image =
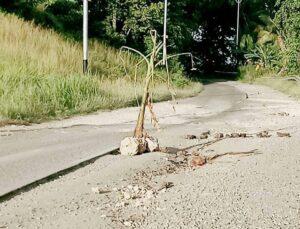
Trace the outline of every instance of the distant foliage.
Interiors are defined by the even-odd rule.
[[[233,38],[227,39],[235,34],[234,28],[236,19],[235,15],[236,9],[234,0],[217,0],[213,1],[203,0],[183,0],[181,1],[169,1],[168,26],[168,49],[169,53],[192,52],[202,60],[198,62],[198,68],[210,71],[215,68],[224,69],[233,67],[232,62],[228,61],[228,58],[234,58],[235,47]],[[163,32],[163,15],[164,1],[160,0],[93,0],[89,2],[89,36],[104,40],[115,47],[119,47],[125,45],[144,51],[150,50],[149,31],[153,29],[157,30],[160,37]],[[0,7],[10,12],[14,12],[26,19],[35,21],[35,22],[44,26],[53,28],[58,31],[79,40],[81,39],[82,11],[82,0],[20,0],[8,1],[0,0]],[[203,39],[198,40],[194,39],[193,32],[199,31],[199,27],[204,28]],[[183,65],[185,65],[186,69],[191,69],[190,62],[185,57],[177,59]],[[179,72],[183,71],[181,66]],[[226,16],[228,13],[231,17]],[[177,63],[174,64],[178,67]]]
[[[90,41],[90,61],[89,76],[82,75],[82,48],[81,44],[70,39],[66,39],[54,31],[37,26],[32,23],[22,20],[14,15],[0,12],[0,39],[0,122],[7,119],[11,119],[31,121],[38,121],[61,117],[66,117],[74,114],[91,112],[100,109],[112,109],[137,105],[136,98],[140,99],[143,92],[143,82],[146,69],[142,65],[138,72],[137,81],[134,80],[135,66],[139,59],[127,53],[123,53],[105,44],[95,41]],[[155,74],[161,74],[153,80],[153,100],[158,101],[171,99],[168,86],[163,83],[167,76],[158,70]],[[201,90],[201,84],[186,81],[183,88],[176,87],[177,97],[184,97],[196,94]]]
[[[206,72],[223,71],[234,71],[238,64],[244,64],[248,62],[261,68],[269,68],[280,74],[293,74],[299,72],[299,50],[300,0],[256,0],[242,1],[240,13],[240,44],[236,47],[236,27],[237,5],[235,0],[173,0],[169,2],[168,25],[168,53],[192,52],[198,58],[195,64],[199,70]],[[100,39],[117,48],[126,45],[144,51],[149,51],[150,47],[149,30],[156,29],[161,37],[163,30],[163,16],[164,0],[91,0],[89,4],[89,37]],[[70,37],[80,40],[82,27],[82,0],[0,0],[0,7],[6,11],[15,13],[28,20],[32,20],[41,25],[52,28]],[[184,57],[173,63],[178,69],[178,73],[182,73],[184,65],[187,73],[191,63]]]
[[[282,35],[284,44],[282,51],[285,66],[287,71],[293,73],[299,73],[300,69],[300,0],[288,0],[290,1],[282,0],[278,0],[276,4],[280,7],[276,14],[275,18],[275,22],[278,27],[278,29]]]
[[[256,65],[256,70],[263,68],[267,71],[272,71],[276,74],[281,75],[288,75],[299,74],[300,68],[300,0],[294,0],[286,1],[284,0],[277,0],[273,17],[266,15],[260,15],[261,23],[256,26],[252,33],[244,35],[240,45],[245,54],[246,59],[248,64]]]

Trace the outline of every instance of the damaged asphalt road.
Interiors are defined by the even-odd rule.
[[[300,228],[300,194],[300,103],[286,96],[265,87],[231,82],[208,85],[204,93],[198,97],[185,100],[179,102],[176,115],[171,112],[167,103],[154,107],[163,130],[150,133],[159,139],[164,151],[132,157],[123,157],[119,155],[107,155],[86,166],[20,194],[0,204],[0,227],[7,228],[178,228]],[[51,123],[56,128],[61,124],[71,128],[37,130],[43,139],[43,130],[55,138],[63,138],[59,131],[66,131],[65,135],[70,136],[77,131],[90,133],[90,143],[96,149],[100,141],[96,136],[103,126],[99,129],[82,126],[70,127],[78,124],[79,120],[74,119],[65,123]],[[132,128],[134,118],[126,120],[126,124],[118,123],[111,118],[106,119],[112,131],[118,130],[126,135]],[[86,120],[80,118],[81,123],[91,125],[104,125],[95,116]],[[12,132],[12,136],[2,137],[1,141],[6,138],[7,147],[10,138],[22,140],[22,132]],[[35,139],[33,132],[24,133],[32,133],[27,139]],[[211,163],[206,163],[208,158],[214,158]],[[76,150],[75,147],[61,152]],[[202,162],[199,157],[205,157]]]

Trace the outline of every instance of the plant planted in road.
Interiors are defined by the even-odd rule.
[[[154,138],[149,136],[146,132],[144,127],[146,107],[148,107],[151,115],[151,120],[155,127],[159,128],[158,121],[154,112],[152,103],[153,99],[152,94],[154,88],[153,87],[154,77],[158,77],[155,73],[156,68],[163,62],[157,57],[159,53],[163,47],[163,43],[157,41],[157,31],[153,29],[150,33],[153,45],[152,50],[148,55],[144,55],[139,51],[130,47],[123,46],[120,50],[128,50],[133,52],[139,55],[143,59],[136,64],[135,80],[137,77],[137,68],[141,63],[146,62],[147,66],[147,69],[144,87],[139,113],[133,137],[125,138],[121,143],[120,152],[124,155],[135,155],[143,153],[146,151],[152,152],[160,149],[159,148],[158,140]],[[170,76],[167,61],[166,66],[167,77],[166,82],[173,99],[175,98],[175,92],[172,88],[170,81]],[[192,57],[191,53],[183,53],[170,56],[166,59],[168,59],[182,55],[188,55]]]
[[[129,47],[122,47],[121,50],[127,49],[136,53],[143,58],[136,66],[136,70],[137,69],[142,62],[146,62],[147,66],[147,70],[144,88],[142,98],[139,114],[136,126],[134,132],[134,136],[129,138],[125,138],[121,143],[121,147],[120,148],[121,154],[126,155],[135,155],[143,153],[147,150],[147,134],[145,133],[144,126],[146,108],[147,104],[151,111],[151,107],[150,86],[152,80],[154,76],[155,64],[157,56],[162,47],[161,43],[157,44],[157,32],[153,30],[150,32],[153,45],[152,51],[149,55],[145,56],[139,51]],[[157,119],[155,117],[154,112],[151,112],[153,120],[157,123]],[[157,150],[159,146],[158,147],[158,142],[156,146],[152,151]],[[137,70],[136,71],[135,76],[136,79]]]

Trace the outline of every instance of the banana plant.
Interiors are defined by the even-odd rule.
[[[141,139],[147,137],[147,133],[145,131],[144,127],[146,107],[148,106],[151,116],[152,123],[156,126],[158,126],[158,122],[155,113],[153,112],[152,97],[152,91],[151,84],[154,80],[155,74],[155,69],[161,66],[163,61],[159,59],[159,54],[163,47],[163,43],[157,41],[158,34],[156,30],[151,30],[150,32],[151,40],[153,45],[152,50],[148,55],[145,55],[139,51],[133,48],[125,46],[121,47],[121,51],[130,51],[136,54],[142,58],[136,65],[135,69],[135,82],[137,79],[137,69],[141,64],[146,63],[147,67],[146,77],[145,78],[145,82],[141,104],[138,118],[136,126],[134,132],[134,138]],[[194,64],[193,55],[190,53],[181,53],[177,54],[171,55],[167,57],[166,66],[165,64],[167,75],[167,82],[168,88],[173,99],[175,99],[176,94],[174,89],[171,84],[171,79],[168,66],[168,60],[180,56],[187,56],[191,57],[192,69],[194,69]]]

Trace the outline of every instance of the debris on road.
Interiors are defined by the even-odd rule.
[[[159,135],[159,143],[164,145],[159,149],[159,153],[148,154],[132,158],[113,153],[73,172],[27,192],[23,193],[4,203],[1,213],[0,227],[16,228],[19,224],[28,228],[45,227],[53,223],[54,227],[59,225],[53,219],[61,217],[58,223],[75,227],[78,221],[84,228],[87,224],[98,225],[102,228],[161,228],[184,227],[191,228],[206,224],[208,228],[221,227],[228,224],[228,211],[235,213],[231,221],[240,225],[253,223],[258,227],[262,225],[267,228],[274,226],[274,222],[283,227],[288,223],[292,227],[298,226],[297,215],[297,187],[294,185],[298,178],[294,175],[298,167],[295,153],[300,146],[297,137],[299,133],[299,119],[292,117],[269,116],[264,121],[260,118],[267,114],[279,112],[277,100],[273,109],[259,109],[262,101],[253,99],[233,115],[224,115],[222,123],[219,118],[199,120],[195,118],[195,122],[186,125],[174,124],[170,130],[162,131]],[[250,193],[259,194],[257,189],[270,191],[274,194],[268,198],[258,198]],[[206,140],[200,140],[200,134],[208,129],[211,131]],[[288,111],[298,116],[297,110],[287,106]],[[60,190],[54,193],[57,200],[53,201],[53,195],[48,195],[49,191]],[[267,214],[271,202],[274,214]],[[148,145],[146,151],[151,150],[145,134],[145,140]],[[187,138],[196,140],[185,140],[184,136],[192,136]],[[67,222],[71,215],[75,220]],[[124,128],[123,123],[115,129]],[[84,221],[88,214],[90,222]],[[127,127],[121,133],[126,135]],[[92,152],[94,148],[86,148]],[[282,151],[286,154],[282,158]],[[278,178],[278,171],[282,174]],[[233,117],[242,117],[237,120]],[[95,136],[98,142],[100,137]],[[95,148],[99,146],[91,144]]]
[[[189,152],[185,150],[181,150],[176,153],[178,157],[179,156],[188,156],[189,154]]]
[[[153,137],[147,137],[146,139],[147,147],[147,151],[150,152],[154,152],[159,150],[160,149],[158,139]]]
[[[226,134],[226,137],[229,138],[246,138],[248,135],[245,133],[232,133],[230,134]]]
[[[192,140],[197,138],[196,135],[187,135],[186,134],[185,139]]]
[[[171,163],[179,165],[180,164],[182,164],[186,162],[186,158],[185,156],[181,156],[176,155],[172,156],[168,158],[167,157],[167,161],[171,162]]]
[[[238,156],[236,155],[245,156],[249,156],[255,154],[257,154],[257,150],[256,149],[254,150],[243,152],[229,152],[220,154],[216,154],[212,156],[207,156],[199,155],[192,158],[190,164],[193,167],[199,167],[204,165],[208,163],[212,163],[212,161],[218,158],[225,156]]]
[[[109,190],[105,190],[98,187],[92,187],[92,189],[91,189],[93,193],[98,194],[104,194],[112,192]]]
[[[226,138],[245,138],[253,136],[246,133],[229,133],[225,134],[221,132],[214,134],[214,138],[218,140]],[[204,139],[208,139],[212,132],[208,131],[200,134],[199,139],[204,140]],[[197,139],[197,136],[193,135],[187,135],[186,134],[185,139]]]
[[[242,138],[246,138],[247,136],[247,134],[245,133],[239,133],[239,137]]]
[[[129,137],[122,140],[120,148],[121,155],[128,156],[133,156],[144,153],[145,152],[147,148],[147,144],[145,140],[141,139],[138,139],[134,137]]]
[[[291,137],[291,134],[289,133],[277,132],[277,136],[280,137]]]
[[[224,138],[224,134],[222,133],[216,133],[214,137],[217,139],[221,139]]]
[[[132,222],[130,221],[125,221],[123,224],[128,227],[131,227],[132,226]]]
[[[286,112],[281,112],[277,113],[270,114],[272,115],[276,115],[286,117],[290,116],[290,114]]]
[[[162,153],[167,153],[165,154],[169,153],[169,151],[168,147],[160,147],[160,150],[158,150]]]
[[[190,163],[190,165],[194,167],[201,166],[205,165],[207,162],[206,158],[203,156],[197,156],[193,157]]]
[[[152,152],[159,151],[160,149],[158,139],[149,136],[149,137],[144,138],[140,138],[130,137],[126,138],[121,142],[120,151],[121,155],[128,156],[133,156],[147,152]]]
[[[271,137],[271,136],[268,131],[263,131],[259,133],[258,132],[257,137],[262,138],[267,138]]]
[[[208,131],[201,133],[201,134],[199,138],[202,139],[207,139],[209,137],[210,133],[210,131]]]
[[[132,186],[134,185],[129,185],[126,187],[124,187],[120,189],[117,191],[120,195],[120,200],[127,201],[131,200],[144,199],[149,199],[155,197],[157,193],[156,194],[155,190],[152,190],[152,188],[140,186],[138,185]],[[129,204],[130,203],[125,203],[125,205]]]
[[[206,132],[201,133],[199,137],[199,139],[203,139],[201,140],[206,139],[209,137],[210,133],[210,131],[206,131]],[[197,139],[197,136],[195,135],[189,134],[185,136],[185,139],[192,140]]]
[[[229,138],[239,138],[239,134],[237,133],[232,133],[230,134],[226,134],[226,137]]]
[[[174,183],[172,182],[163,182],[157,190],[158,192],[164,190],[166,190],[174,186]]]
[[[225,156],[247,156],[259,154],[258,152],[257,154],[257,149],[253,150],[244,152],[228,152],[220,154],[217,154],[213,156],[207,157],[206,158],[207,162],[210,162],[218,158]]]

